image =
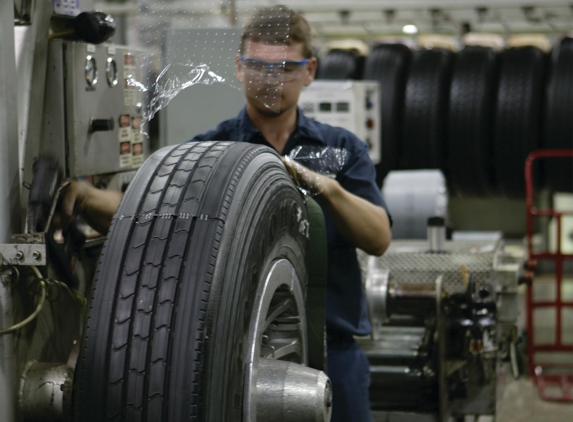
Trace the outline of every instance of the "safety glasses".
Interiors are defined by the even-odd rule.
[[[240,60],[247,76],[264,78],[265,77],[282,77],[283,81],[286,82],[294,80],[301,76],[303,72],[303,66],[307,64],[310,59],[306,59],[299,61],[268,62],[256,59],[240,56]]]

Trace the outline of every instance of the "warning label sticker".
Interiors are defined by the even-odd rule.
[[[135,80],[136,76],[135,57],[127,52],[124,56],[124,105],[128,106],[132,106],[136,105],[137,98],[136,93],[137,93],[136,88]]]
[[[118,134],[119,148],[119,163],[121,168],[126,167],[132,167],[132,148],[133,136],[131,126],[131,117],[128,113],[123,115],[120,115],[118,120],[119,124]]]
[[[135,116],[131,118],[132,136],[132,164],[134,167],[138,167],[142,165],[144,161],[144,152],[143,143],[144,137],[141,131],[142,116]]]

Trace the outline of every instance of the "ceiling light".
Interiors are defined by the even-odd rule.
[[[405,25],[402,30],[404,34],[417,34],[418,32],[418,28],[414,25]]]

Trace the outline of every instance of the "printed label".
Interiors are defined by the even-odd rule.
[[[81,11],[80,0],[54,0],[54,14],[58,15],[71,16],[77,16]]]
[[[134,167],[138,167],[142,165],[144,161],[144,151],[143,142],[144,138],[141,130],[142,116],[135,116],[131,118],[132,136],[132,164]]]
[[[121,168],[126,167],[130,167],[132,164],[131,146],[131,142],[129,141],[125,141],[127,142],[121,142],[119,145],[119,149],[120,153],[119,158],[119,163]]]
[[[124,56],[124,105],[128,106],[132,106],[136,105],[136,97],[135,76],[135,57],[127,52]]]
[[[118,130],[119,152],[119,160],[120,168],[132,166],[132,144],[133,140],[131,124],[131,116],[128,114],[124,114],[119,116],[118,121],[119,126]]]

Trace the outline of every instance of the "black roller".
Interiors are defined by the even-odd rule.
[[[497,101],[495,109],[494,142],[494,151],[495,173],[498,187],[505,196],[515,198],[523,198],[525,194],[524,165],[528,154],[539,147],[541,109],[544,87],[544,78],[546,65],[545,54],[536,47],[509,48],[499,54],[500,68]]]
[[[445,171],[451,192],[457,195],[474,196],[483,196],[493,192],[494,183],[493,148],[492,135],[493,111],[497,81],[498,65],[496,54],[490,48],[471,46],[460,51],[454,65],[449,102],[447,138],[447,161]]]
[[[547,91],[545,112],[544,133],[542,144],[543,149],[552,149],[573,148],[573,38],[564,38],[554,52],[552,59],[552,69]],[[544,164],[547,186],[556,191],[564,191],[569,192],[573,191],[573,162],[569,159],[544,159]]]
[[[400,161],[402,169],[423,169],[442,168],[445,152],[445,136],[447,109],[451,79],[451,72],[453,61],[453,54],[449,51],[441,49],[433,49],[431,50],[418,50],[414,52],[406,87],[403,126],[403,135]]]
[[[382,151],[382,159],[380,164],[376,166],[377,174],[377,182],[380,187],[388,172],[399,168],[399,156],[404,99],[407,76],[412,54],[410,48],[403,44],[379,44],[372,49],[366,60],[364,76],[364,80],[374,80],[379,82],[380,86],[381,139]]]
[[[353,79],[356,80],[360,79],[363,72],[363,68],[364,58],[355,52],[345,50],[333,49],[321,60],[317,75],[317,79],[339,80]]]

